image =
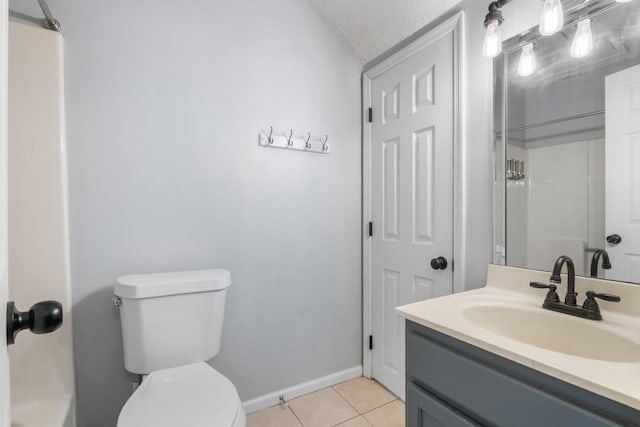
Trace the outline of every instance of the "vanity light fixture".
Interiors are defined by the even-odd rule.
[[[499,55],[502,51],[502,40],[501,33],[499,28],[500,24],[498,21],[493,21],[488,24],[486,33],[483,45],[483,55],[487,58],[493,58]]]
[[[504,5],[510,2],[512,0],[498,0],[491,3],[488,8],[489,11],[485,18],[484,24],[486,28],[486,32],[483,44],[482,52],[484,57],[491,59],[499,55],[502,51],[502,39],[500,30],[500,26],[504,20],[501,9]]]
[[[520,76],[525,77],[532,75],[536,70],[537,63],[536,62],[535,54],[533,50],[533,45],[534,44],[530,43],[523,46],[521,55],[519,60],[518,67],[517,71]]]
[[[561,30],[564,25],[564,12],[562,6],[561,0],[545,0],[539,26],[539,33],[544,36],[549,36],[554,34]]]
[[[489,11],[485,18],[484,24],[487,29],[483,45],[483,55],[488,59],[494,58],[502,52],[502,39],[500,31],[500,26],[504,20],[501,8],[513,0],[497,0],[490,3],[488,9]],[[561,30],[564,24],[564,13],[561,0],[544,0],[544,5],[540,20],[539,30],[542,35],[547,36],[554,34]],[[630,1],[628,0],[617,0],[620,1]]]
[[[484,25],[487,31],[484,37],[484,42],[482,45],[482,55],[486,58],[490,59],[494,58],[502,53],[502,36],[500,33],[500,26],[504,20],[502,13],[502,6],[510,2],[512,0],[497,0],[489,4],[489,12],[484,19]]]
[[[490,59],[497,57],[502,51],[502,40],[500,27],[504,20],[502,12],[502,7],[513,0],[497,0],[490,3],[484,23],[486,32],[482,50],[483,56]],[[538,30],[541,36],[548,36],[558,33],[564,26],[565,20],[562,0],[543,0],[544,4]],[[589,55],[594,49],[594,45],[590,19],[586,18],[578,23],[576,33],[570,48],[571,56],[575,58],[583,58]],[[525,46],[522,51],[518,71],[522,77],[535,73],[536,61],[532,46]],[[633,0],[615,0],[620,3],[626,3]],[[570,9],[575,2],[569,1]],[[583,5],[591,0],[583,0]]]
[[[577,30],[572,43],[570,51],[572,58],[584,58],[592,52],[594,47],[593,37],[591,27],[591,20],[587,17],[578,23]]]

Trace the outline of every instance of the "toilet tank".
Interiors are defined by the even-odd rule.
[[[229,271],[223,269],[205,270],[152,274],[130,275],[118,278],[114,291],[120,308],[125,367],[130,373],[145,374],[155,371],[209,360],[219,353],[227,288],[231,283]]]

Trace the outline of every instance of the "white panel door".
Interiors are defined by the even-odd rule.
[[[606,82],[606,236],[617,234],[623,238],[619,244],[606,246],[611,259],[612,269],[607,272],[607,277],[612,279],[640,283],[640,65],[607,76]]]
[[[371,198],[373,229],[371,260],[373,353],[372,358],[372,376],[398,396],[404,399],[404,319],[394,310],[397,306],[453,293],[452,261],[453,247],[453,124],[454,101],[453,72],[453,35],[449,33],[373,80],[371,84],[373,119],[371,134]],[[430,263],[440,257],[447,262],[447,266],[436,270]]]
[[[6,317],[5,312],[8,299],[8,274],[7,267],[8,263],[7,248],[7,164],[6,156],[7,152],[7,63],[8,5],[6,0],[0,0],[0,426],[10,426],[10,416],[9,363],[8,350],[6,342]]]

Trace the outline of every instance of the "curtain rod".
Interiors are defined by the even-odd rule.
[[[45,17],[45,28],[49,29],[53,31],[60,32],[62,28],[60,22],[54,18],[45,0],[37,0],[40,6]]]

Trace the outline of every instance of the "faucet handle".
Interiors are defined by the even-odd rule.
[[[557,286],[553,284],[548,285],[540,282],[531,282],[530,281],[529,286],[533,288],[544,289],[551,289],[553,286],[554,290],[557,289]]]
[[[592,291],[588,291],[586,294],[588,299],[592,299],[597,298],[607,301],[614,302],[619,302],[622,300],[619,296],[611,294],[603,293],[596,293]]]
[[[545,302],[554,302],[556,303],[560,301],[559,297],[556,291],[558,287],[554,284],[546,284],[538,282],[530,282],[529,286],[533,288],[542,289],[550,289],[545,298]]]
[[[598,294],[598,293],[591,291],[586,292],[587,298],[583,304],[583,308],[599,315],[600,311],[599,307],[595,299],[595,298],[599,298],[603,300],[614,302],[621,302],[621,297],[611,294],[602,293]],[[600,316],[599,320],[602,318]]]

